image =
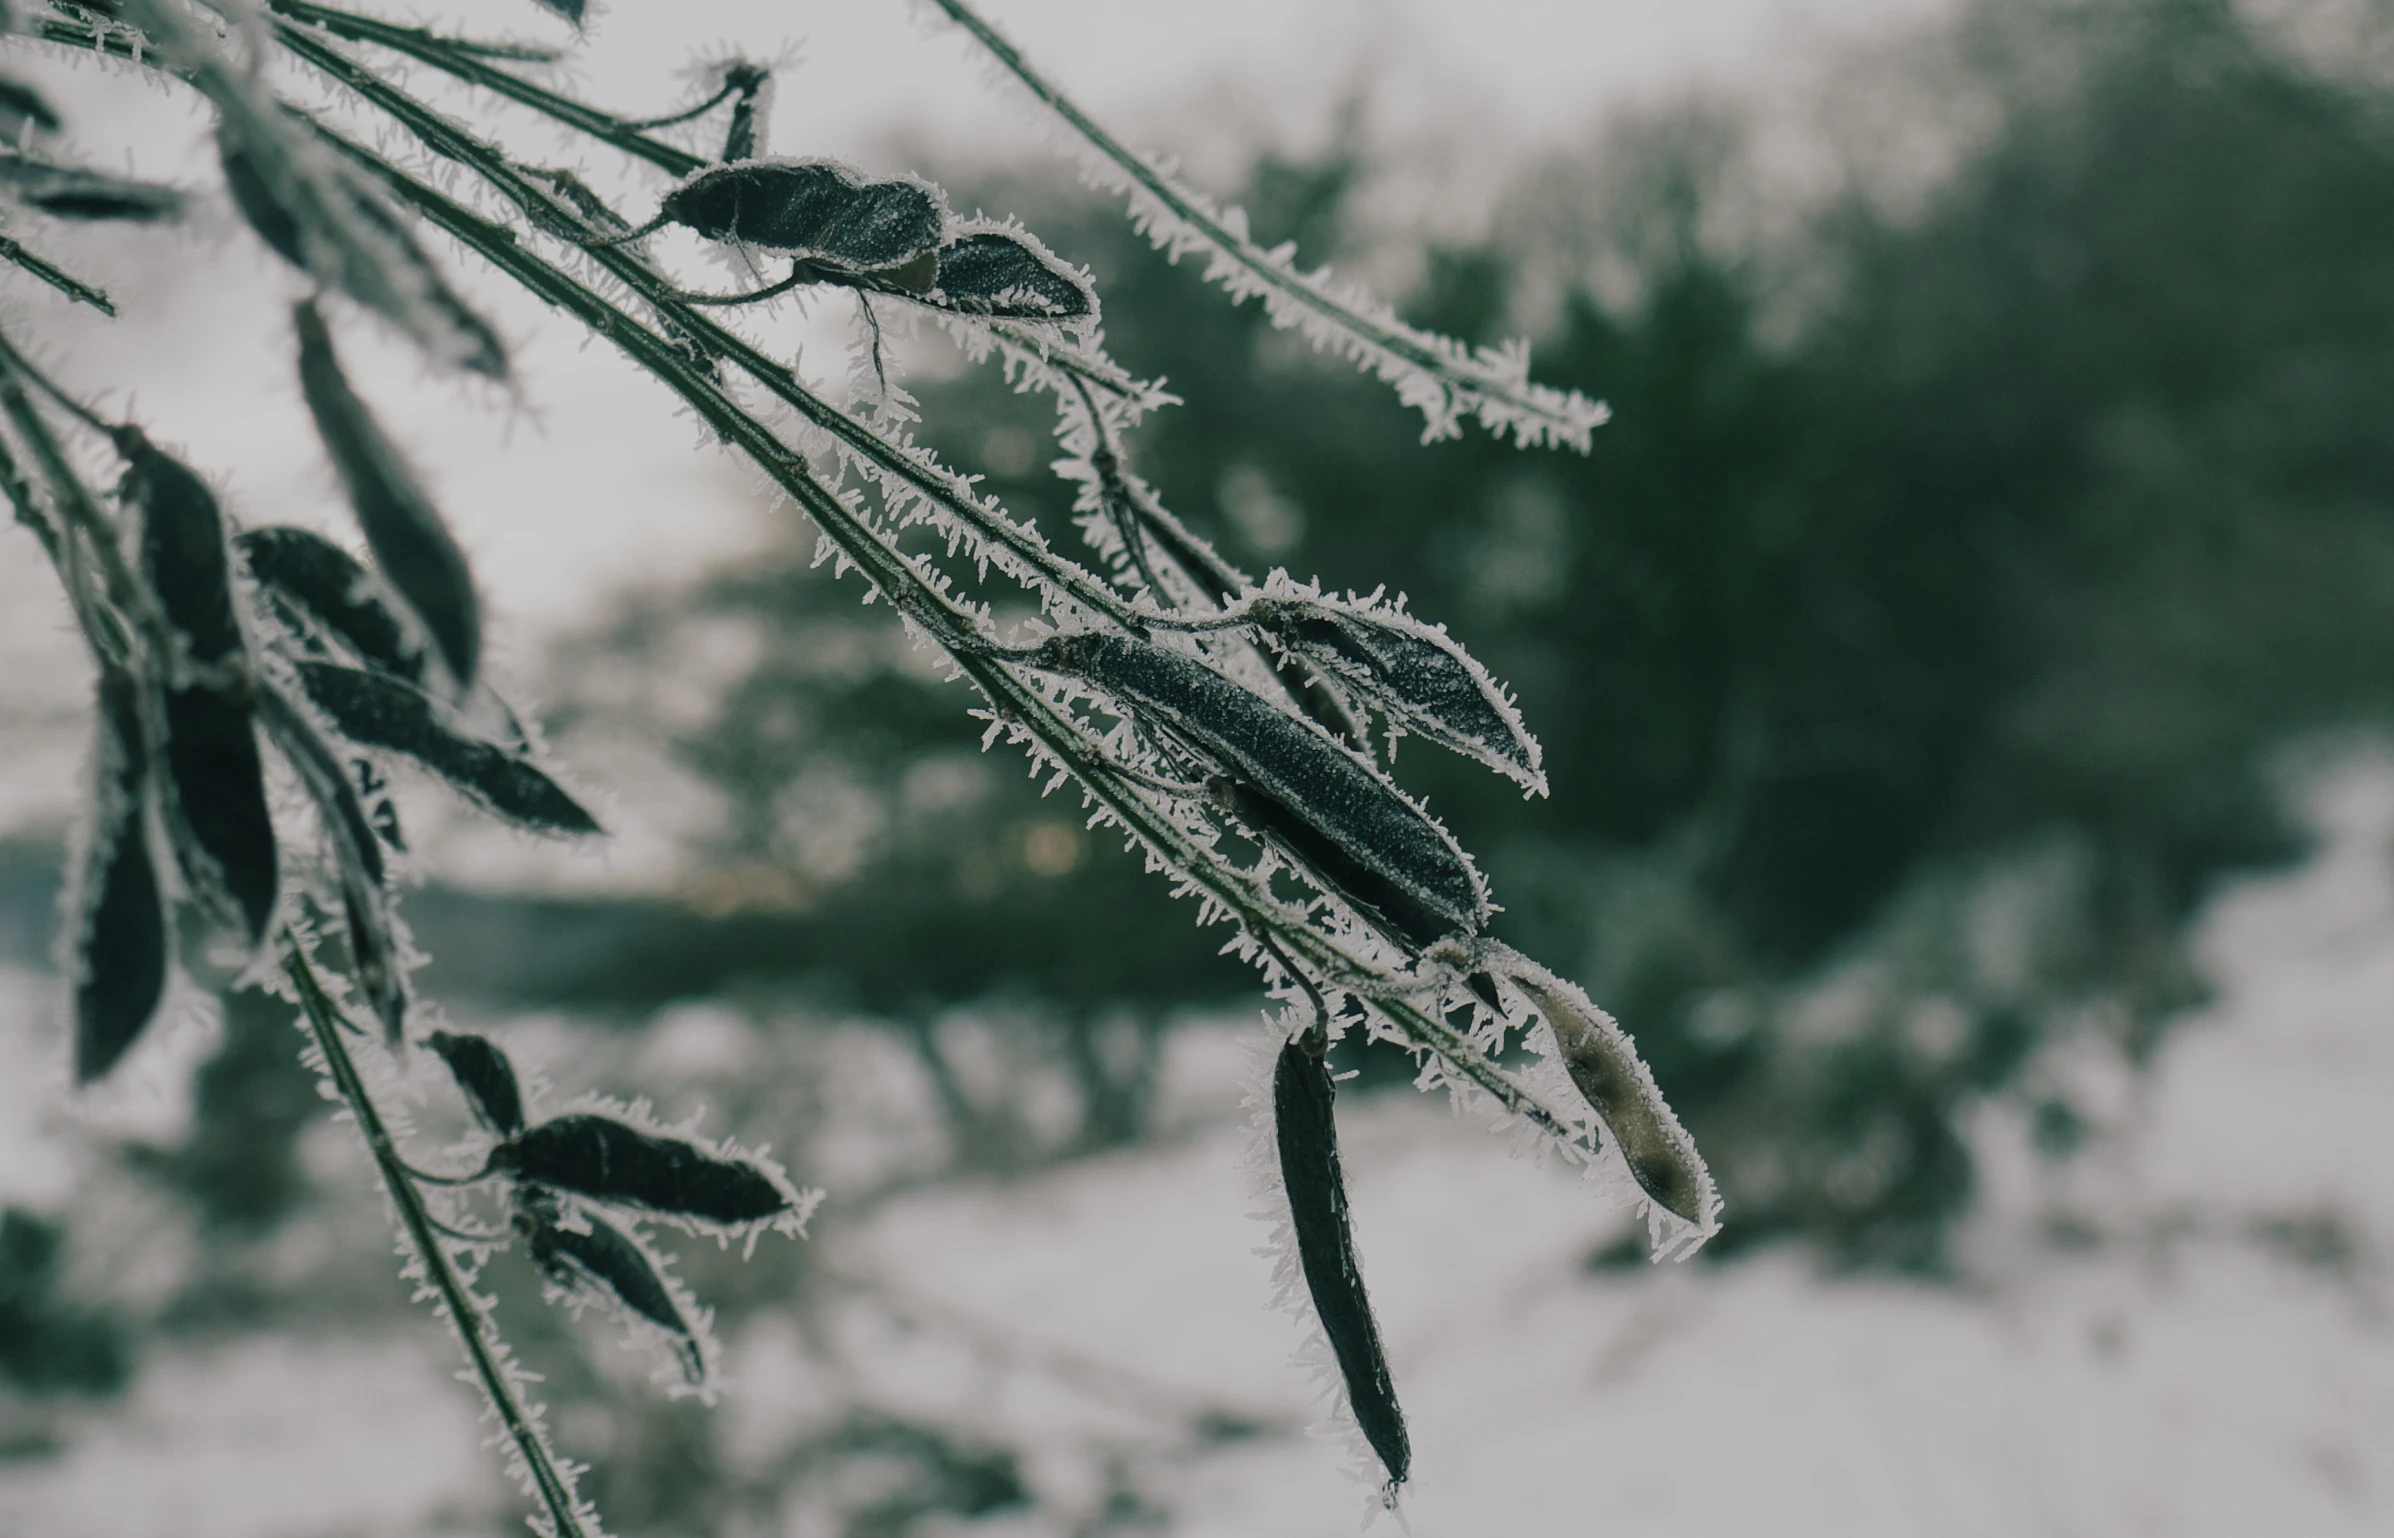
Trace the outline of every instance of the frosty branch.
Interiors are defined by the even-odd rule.
[[[415,237],[426,226],[624,353],[806,514],[822,548],[980,693],[989,725],[1110,827],[1215,922],[1285,1006],[1267,1105],[1290,1215],[1289,1285],[1312,1299],[1349,1404],[1393,1495],[1411,1455],[1356,1261],[1332,1119],[1331,1044],[1358,1029],[1415,1051],[1423,1083],[1496,1108],[1642,1206],[1658,1254],[1683,1254],[1715,1229],[1719,1198],[1625,1034],[1580,991],[1488,934],[1495,903],[1462,846],[1387,774],[1371,733],[1420,735],[1542,794],[1541,755],[1506,690],[1443,631],[1390,602],[1242,572],[1175,516],[1130,467],[1122,435],[1171,399],[1106,356],[1092,282],[1016,224],[957,218],[930,183],[762,152],[767,73],[733,61],[697,103],[642,120],[600,110],[517,73],[551,50],[462,40],[300,0],[53,2],[15,22],[49,47],[112,55],[182,83],[212,105],[226,192],[255,234],[313,286],[293,317],[301,389],[352,504],[368,560],[303,529],[234,530],[203,480],[132,426],[102,419],[10,345],[0,355],[0,480],[53,563],[101,670],[101,741],[73,935],[78,1075],[106,1075],[165,1006],[174,965],[170,903],[203,910],[249,954],[256,975],[287,978],[333,1092],[356,1119],[399,1216],[412,1266],[459,1334],[549,1529],[596,1532],[513,1374],[470,1267],[516,1238],[561,1293],[601,1297],[660,1338],[694,1385],[710,1370],[703,1316],[641,1234],[644,1221],[721,1234],[800,1229],[810,1204],[770,1162],[605,1107],[535,1119],[496,1045],[421,1027],[386,856],[404,853],[381,766],[409,758],[506,821],[555,836],[598,832],[480,669],[480,600],[456,541],[340,368],[331,319],[353,307],[407,335],[436,365],[504,380],[506,352]],[[1217,278],[1392,382],[1440,436],[1468,414],[1522,442],[1585,444],[1603,408],[1528,382],[1526,352],[1473,353],[1246,242],[1242,224],[1120,148],[965,7],[938,3],[1134,186],[1133,214],[1167,249],[1209,249]],[[1093,570],[913,441],[911,401],[889,382],[878,313],[891,305],[925,314],[968,354],[1053,397]],[[438,1175],[415,1168],[346,1039],[350,1019],[325,971],[375,1020],[390,1067],[431,1046],[490,1142],[480,1168]],[[447,116],[400,81],[399,62],[430,67],[666,178],[648,218],[613,207],[580,172],[520,160],[488,127]],[[859,376],[845,400],[808,381],[736,323],[795,290],[847,290],[861,318]],[[1,184],[30,216],[163,222],[183,195],[23,152]],[[737,295],[698,290],[675,273],[675,254],[710,247],[783,272]],[[267,797],[270,774],[297,781],[316,832],[296,883],[282,877],[294,841]],[[310,114],[278,96],[272,77],[293,68],[334,89],[337,106]],[[99,292],[13,242],[0,258],[90,304]],[[1036,599],[1038,617],[1005,630],[987,590],[993,573]],[[112,495],[90,490],[75,455],[98,450],[122,468]],[[685,141],[728,107],[719,156]],[[474,1202],[497,1202],[507,1228],[471,1226]]]

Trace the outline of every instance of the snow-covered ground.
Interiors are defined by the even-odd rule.
[[[2218,1001],[2172,1032],[2148,1075],[2120,1077],[2097,1148],[2062,1174],[2035,1164],[2017,1127],[1991,1112],[1977,1135],[1987,1182],[1957,1286],[1837,1280],[1793,1250],[1715,1268],[1590,1271],[1586,1259],[1621,1228],[1569,1175],[1508,1160],[1499,1140],[1416,1096],[1350,1102],[1345,1135],[1361,1238],[1417,1450],[1405,1515],[1418,1538],[1476,1535],[2129,1535],[2378,1534],[2394,1523],[2394,1348],[2385,1265],[2394,1228],[2394,762],[2362,757],[2314,783],[2304,803],[2323,841],[2303,867],[2226,889],[2201,918],[2197,946]],[[730,1341],[734,1392],[717,1414],[732,1465],[758,1468],[860,1395],[892,1413],[975,1429],[1021,1448],[1031,1502],[968,1525],[993,1536],[1071,1532],[1126,1484],[1170,1533],[1245,1538],[1352,1531],[1366,1509],[1339,1445],[1302,1434],[1314,1408],[1295,1321],[1274,1309],[1243,1169],[1249,1134],[1234,1110],[1243,1052],[1219,1033],[1190,1032],[1175,1054],[1170,1099],[1183,1134],[1158,1147],[1000,1186],[925,1189],[836,1232],[833,1268],[870,1286],[810,1317],[810,1339],[840,1343],[836,1368],[769,1311]],[[434,1323],[423,1318],[397,1339],[319,1343],[267,1336],[200,1354],[153,1353],[128,1400],[80,1427],[55,1457],[0,1462],[0,1532],[56,1538],[269,1538],[490,1530],[504,1504]],[[821,1531],[794,1500],[784,1531]],[[1187,1435],[1202,1412],[1219,1434]]]

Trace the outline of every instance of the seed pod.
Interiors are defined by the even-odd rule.
[[[0,76],[0,138],[10,143],[21,142],[25,129],[29,126],[43,133],[55,133],[63,126],[62,120],[43,96],[31,86],[12,78]]]
[[[1710,1233],[1721,1206],[1717,1190],[1694,1143],[1670,1109],[1627,1034],[1577,988],[1517,954],[1503,953],[1496,969],[1524,995],[1547,1023],[1566,1074],[1609,1131],[1637,1185],[1661,1208],[1703,1233]]]
[[[1252,786],[1218,774],[1205,782],[1211,801],[1258,839],[1274,846],[1338,892],[1346,900],[1421,949],[1434,945],[1454,932],[1454,923],[1446,913],[1418,899],[1407,887],[1390,880],[1352,856],[1308,820]]]
[[[528,1254],[550,1282],[564,1292],[586,1296],[597,1293],[668,1334],[687,1382],[695,1385],[705,1380],[705,1364],[695,1333],[647,1252],[629,1235],[595,1213],[578,1213],[588,1232],[562,1226],[555,1202],[543,1199],[521,1203],[515,1225],[526,1237]]]
[[[1301,1271],[1341,1374],[1356,1421],[1388,1473],[1391,1488],[1406,1481],[1410,1465],[1409,1438],[1355,1252],[1333,1116],[1334,1087],[1327,1064],[1294,1042],[1284,1043],[1275,1066],[1273,1094],[1276,1145]]]
[[[254,578],[337,640],[365,664],[422,686],[426,658],[402,621],[383,598],[381,584],[347,551],[309,530],[287,526],[272,526],[243,533],[234,539]]]
[[[507,376],[506,354],[495,333],[446,286],[433,263],[381,197],[339,161],[320,164],[305,152],[317,149],[297,128],[274,146],[277,172],[220,123],[218,141],[219,156],[233,202],[257,235],[286,262],[389,319],[438,359],[497,379]]]
[[[503,1137],[513,1137],[524,1129],[522,1098],[517,1078],[507,1055],[486,1037],[435,1030],[426,1041],[443,1060],[479,1121],[489,1130]]]
[[[1345,868],[1369,871],[1415,909],[1407,932],[1445,925],[1443,933],[1478,933],[1492,911],[1478,875],[1451,836],[1372,769],[1361,763],[1317,726],[1280,710],[1195,658],[1125,636],[1089,633],[1054,638],[1043,646],[1033,665],[1088,680],[1146,720],[1167,727],[1214,759],[1236,780],[1293,820],[1301,819],[1344,856]]]
[[[595,819],[540,769],[469,733],[446,706],[407,683],[376,673],[329,663],[303,662],[297,668],[305,692],[342,735],[359,744],[409,755],[497,814],[537,831],[590,835],[601,831]]]
[[[73,220],[154,223],[178,218],[185,204],[182,195],[170,187],[124,179],[76,167],[59,166],[25,156],[0,152],[0,181],[11,187],[19,201],[54,217]]]
[[[936,294],[954,308],[968,313],[1034,320],[1071,320],[1094,315],[1097,303],[1086,282],[1043,248],[1020,235],[996,231],[976,231],[944,245],[938,250]]]
[[[650,1134],[604,1116],[573,1113],[533,1127],[493,1151],[490,1166],[521,1181],[589,1199],[730,1226],[763,1222],[789,1211],[795,1203],[784,1187],[755,1165],[716,1156],[682,1140]]]
[[[300,343],[299,369],[305,398],[380,569],[423,622],[462,694],[477,680],[481,639],[479,602],[464,555],[396,449],[346,381],[321,317],[312,304],[302,303],[294,311]]]
[[[1324,598],[1266,599],[1255,605],[1257,624],[1282,650],[1349,686],[1410,731],[1482,763],[1531,790],[1545,791],[1540,749],[1513,704],[1486,671],[1442,631],[1392,609],[1357,607]]]
[[[164,995],[170,951],[166,914],[147,834],[147,757],[143,748],[136,681],[111,668],[100,682],[94,830],[80,882],[83,903],[72,946],[76,1023],[75,1064],[78,1083],[89,1084],[105,1076],[139,1038],[156,1013]]]
[[[384,876],[381,842],[343,765],[312,723],[275,686],[260,690],[259,709],[264,724],[316,804],[334,848],[354,978],[384,1026],[387,1040],[395,1050],[404,1040],[408,995],[393,933]]]
[[[167,618],[185,637],[194,661],[220,663],[244,650],[233,599],[223,517],[213,494],[195,472],[155,447],[137,427],[125,426],[114,429],[114,443],[129,464],[119,495],[140,512],[143,571]]]
[[[664,217],[707,237],[862,273],[899,267],[937,248],[946,223],[945,206],[933,190],[913,180],[864,181],[845,166],[826,160],[752,160],[701,169],[666,195],[660,208]]]
[[[252,945],[263,943],[272,919],[279,882],[277,842],[265,795],[262,764],[249,710],[208,689],[171,689],[164,698],[169,821],[181,867],[192,888],[216,907],[239,920]]]

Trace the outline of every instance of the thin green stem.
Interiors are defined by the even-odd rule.
[[[31,252],[20,243],[0,235],[0,257],[78,301],[97,309],[112,318],[116,315],[115,307],[105,291],[86,283]]]
[[[447,1253],[440,1231],[342,1038],[339,1007],[329,998],[297,939],[285,932],[285,971],[294,985],[311,1034],[335,1088],[352,1115],[412,1246],[507,1434],[521,1454],[558,1538],[598,1538],[599,1531],[502,1364],[485,1315]]]

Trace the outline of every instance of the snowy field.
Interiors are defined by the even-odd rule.
[[[1353,1105],[1346,1135],[1361,1237],[1414,1433],[1417,1477],[1404,1513],[1418,1538],[1478,1535],[2128,1535],[2377,1534],[2394,1522],[2394,1349],[2385,1261],[2394,1244],[2394,765],[2365,758],[2316,783],[2305,803],[2322,845],[2304,867],[2226,889],[2200,919],[2199,953],[2219,997],[2172,1032],[2149,1076],[2118,1075],[2100,1140],[2066,1170],[2039,1165],[2020,1126],[1989,1113],[1976,1138],[1987,1183],[1956,1286],[1834,1280],[1793,1250],[1715,1268],[1590,1270],[1586,1258],[1620,1230],[1573,1179],[1506,1159],[1497,1142],[1429,1100],[1400,1094]],[[968,1525],[987,1536],[1073,1533],[1129,1490],[1162,1532],[1259,1538],[1354,1531],[1367,1509],[1337,1444],[1304,1433],[1314,1411],[1290,1316],[1274,1310],[1242,1168],[1248,1133],[1234,1109],[1243,1049],[1220,1032],[1191,1032],[1173,1056],[1173,1136],[1162,1146],[998,1188],[931,1188],[840,1232],[831,1270],[871,1281],[870,1306],[829,1310],[837,1367],[765,1313],[730,1343],[734,1392],[718,1413],[729,1458],[762,1467],[822,1417],[860,1399],[1027,1445],[1030,1503]],[[57,1456],[0,1462],[0,1532],[57,1538],[266,1538],[499,1532],[512,1522],[441,1334],[428,1318],[389,1339],[259,1337],[203,1356],[151,1355],[130,1398],[73,1428]],[[824,1531],[796,1499],[779,1530]],[[1189,1408],[1203,1407],[1219,1434],[1188,1438]]]

